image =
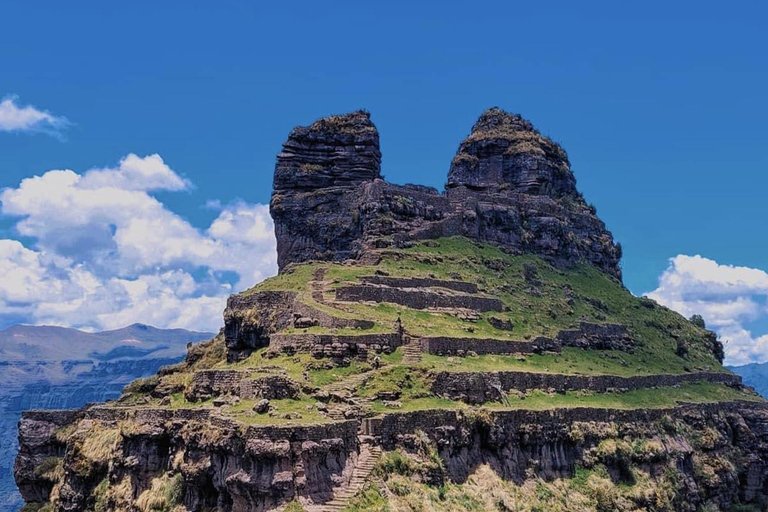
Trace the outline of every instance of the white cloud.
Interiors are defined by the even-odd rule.
[[[117,168],[94,169],[86,172],[82,177],[79,186],[84,189],[97,189],[114,188],[124,190],[149,191],[157,191],[161,190],[172,191],[185,190],[191,188],[191,182],[182,178],[166,165],[161,157],[156,154],[141,158],[134,154],[130,154],[120,161]]]
[[[0,103],[0,131],[13,132],[42,132],[56,135],[70,124],[66,118],[54,115],[46,111],[40,110],[32,106],[27,106],[21,107],[16,104],[16,97],[12,96],[3,99]]]
[[[766,299],[768,295],[768,273],[759,269],[720,264],[715,261],[699,256],[679,255],[670,259],[669,267],[659,277],[659,285],[648,296],[688,317],[699,313],[705,320],[708,326],[717,332],[726,345],[726,363],[731,364],[743,364],[768,360],[768,335],[755,335],[744,325],[767,317]]]
[[[207,229],[199,229],[167,208],[148,192],[186,190],[192,185],[166,165],[159,155],[140,157],[132,154],[122,159],[117,167],[90,170],[80,174],[70,170],[54,170],[22,181],[18,187],[1,190],[2,214],[17,217],[16,231],[34,240],[34,246],[26,247],[16,240],[0,240],[0,319],[21,318],[31,323],[64,325],[91,329],[114,328],[137,322],[164,327],[216,330],[221,325],[221,313],[228,295],[252,285],[276,272],[276,254],[272,222],[266,205],[238,202],[220,207],[218,216]]]

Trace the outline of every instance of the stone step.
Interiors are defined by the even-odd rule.
[[[403,364],[415,364],[421,362],[422,358],[422,347],[420,342],[416,340],[402,346],[403,352]]]
[[[318,512],[333,512],[341,510],[348,504],[349,500],[357,494],[363,487],[375,466],[376,459],[381,455],[382,451],[379,446],[373,446],[366,444],[362,444],[359,457],[351,478],[349,484],[345,487],[336,489],[332,500],[318,507],[313,507],[312,510]]]
[[[325,268],[318,268],[313,273],[313,280],[309,282],[310,286],[312,299],[319,303],[325,304],[324,292],[327,284],[324,280],[327,269]]]

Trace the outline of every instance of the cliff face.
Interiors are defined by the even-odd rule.
[[[578,192],[565,151],[519,116],[494,108],[483,113],[468,136],[461,144],[449,170],[447,191],[442,194],[431,188],[412,185],[400,186],[387,183],[381,179],[378,133],[367,112],[359,112],[323,119],[306,128],[296,128],[290,135],[278,157],[271,207],[278,244],[278,262],[281,269],[289,264],[314,260],[340,261],[363,257],[371,248],[402,247],[414,240],[463,235],[475,240],[493,243],[513,253],[535,253],[564,266],[584,260],[620,279],[620,247],[615,244],[610,233]]]
[[[31,510],[221,511],[232,512],[283,510],[315,512],[408,510],[461,511],[671,511],[760,510],[768,499],[768,405],[722,366],[722,346],[713,333],[648,299],[633,296],[620,284],[620,249],[578,191],[565,152],[521,117],[492,108],[480,117],[452,163],[445,192],[414,185],[392,185],[381,179],[378,134],[366,112],[334,116],[292,131],[278,158],[271,207],[278,239],[280,274],[228,299],[224,330],[212,340],[189,347],[185,361],[129,385],[118,401],[74,411],[27,411],[20,422],[15,478]]]
[[[483,113],[473,127],[471,133],[461,144],[451,166],[448,177],[448,188],[465,187],[477,190],[497,192],[507,190],[533,195],[545,195],[557,199],[566,196],[579,197],[566,153],[560,146],[536,131],[532,124],[518,115],[505,112],[497,108],[492,108]]]
[[[343,421],[328,425],[241,428],[237,422],[222,420],[203,411],[126,411],[98,409],[87,411],[26,413],[20,428],[21,449],[16,464],[16,479],[27,502],[47,502],[54,496],[59,510],[170,510],[174,505],[190,511],[209,510],[255,511],[275,510],[293,499],[315,504],[331,501],[340,488],[349,487],[364,448],[358,439],[374,439],[392,453],[411,453],[419,465],[411,469],[414,481],[437,486],[447,481],[462,485],[480,468],[489,467],[503,479],[521,484],[538,478],[540,493],[549,492],[543,482],[574,478],[578,471],[605,475],[605,482],[632,490],[641,475],[651,475],[659,481],[659,488],[645,486],[646,492],[628,492],[628,497],[606,494],[595,510],[729,510],[737,503],[757,502],[764,497],[768,466],[768,409],[764,406],[734,403],[725,405],[691,405],[675,409],[619,410],[586,408],[554,411],[497,411],[481,418],[456,411],[419,411],[363,420],[358,438],[358,421]],[[83,447],[90,435],[109,443],[102,448],[109,457],[96,458]],[[72,424],[79,425],[68,441],[63,439],[61,430]],[[177,503],[166,497],[177,486]],[[437,510],[458,510],[438,504]],[[431,456],[424,446],[435,446]]]
[[[350,214],[353,207],[359,204],[359,188],[380,178],[381,157],[378,132],[366,112],[359,111],[349,114],[322,119],[307,127],[298,127],[293,130],[277,158],[271,207],[272,217],[282,219],[275,226],[278,249],[278,261],[280,268],[293,261],[306,261],[314,258],[345,259],[362,249],[357,242],[361,235],[360,225]]]

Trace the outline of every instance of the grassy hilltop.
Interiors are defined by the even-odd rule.
[[[282,425],[325,424],[344,418],[344,411],[352,407],[361,416],[429,410],[456,410],[467,416],[514,410],[540,411],[579,407],[625,410],[667,408],[688,404],[762,400],[751,391],[720,382],[692,381],[669,386],[610,391],[532,389],[524,392],[509,388],[503,396],[479,404],[437,395],[432,388],[436,375],[448,372],[480,373],[507,372],[577,376],[641,376],[728,373],[721,364],[721,348],[711,332],[650,300],[633,296],[616,279],[587,264],[558,269],[535,255],[508,255],[497,248],[458,237],[426,241],[404,249],[382,251],[376,265],[317,262],[298,264],[240,294],[245,297],[268,291],[294,291],[301,302],[335,317],[372,320],[370,329],[289,326],[279,334],[351,336],[392,332],[399,320],[410,338],[445,336],[458,338],[533,341],[540,337],[552,337],[583,322],[625,325],[634,343],[633,351],[588,349],[564,346],[559,352],[476,355],[470,351],[462,356],[423,353],[415,360],[406,356],[407,346],[363,358],[347,358],[341,361],[300,352],[287,354],[268,347],[259,348],[244,360],[227,364],[223,335],[193,348],[187,362],[162,372],[159,376],[132,384],[117,405],[145,407],[164,404],[174,409],[210,408],[245,425]],[[462,484],[448,483],[436,487],[413,477],[440,460],[437,455],[414,457],[399,450],[386,453],[378,460],[367,485],[346,504],[346,510],[470,510],[605,510],[639,492],[654,493],[662,511],[674,501],[673,473],[652,477],[639,467],[632,470],[634,483],[617,486],[600,460],[618,459],[636,460],[657,457],[664,449],[658,440],[622,439],[617,432],[594,448],[595,465],[577,470],[572,479],[548,481],[534,479],[521,486],[504,480],[485,466]],[[480,295],[499,298],[504,304],[503,311],[482,312],[470,318],[448,311],[416,309],[393,303],[336,302],[335,290],[374,275],[403,278],[423,278],[476,283]],[[196,373],[203,370],[253,371],[252,376],[279,374],[301,384],[301,391],[294,397],[271,400],[268,415],[253,411],[260,398],[240,399],[223,406],[213,398],[192,401],[185,397]],[[297,501],[285,510],[303,510]],[[703,462],[701,472],[712,469]],[[166,397],[160,389],[173,391]]]

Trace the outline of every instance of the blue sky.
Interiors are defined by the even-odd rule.
[[[738,283],[721,294],[717,302],[678,283],[682,273],[700,287],[736,265],[761,272],[768,267],[768,238],[764,234],[768,128],[768,67],[765,62],[767,7],[759,2],[663,2],[520,3],[318,2],[260,5],[254,2],[136,2],[122,3],[13,2],[3,7],[5,22],[1,35],[0,97],[13,95],[16,108],[30,105],[68,123],[0,131],[0,187],[18,191],[22,180],[55,169],[70,169],[81,176],[91,168],[123,169],[118,162],[133,153],[148,170],[156,161],[143,159],[156,153],[171,173],[187,181],[184,187],[150,184],[132,199],[156,201],[203,237],[195,243],[246,253],[265,244],[262,232],[237,240],[231,227],[264,215],[257,205],[268,203],[275,156],[290,129],[324,115],[362,108],[370,110],[381,134],[384,175],[393,182],[418,182],[442,188],[452,155],[482,109],[495,105],[522,114],[567,149],[580,187],[624,247],[625,284],[636,294],[654,291],[667,271],[665,303],[684,302],[683,313],[701,307],[718,325],[740,314],[738,325],[755,331],[742,342],[759,344],[757,336],[768,332],[762,275],[735,273]],[[137,266],[141,251],[96,265],[87,244],[113,244],[106,230],[117,221],[99,221],[100,209],[81,227],[73,219],[48,233],[19,229],[18,222],[31,214],[17,193],[14,215],[6,205],[0,218],[0,239],[20,240],[34,255],[7,248],[6,259],[42,258],[42,253],[68,251],[70,268],[86,261],[95,277],[127,279],[180,268],[198,284],[190,298],[220,297],[271,271],[263,259],[254,273],[236,261],[216,266],[207,254],[173,259],[169,251]],[[0,297],[18,307],[0,314],[0,327],[13,321],[58,321],[56,314],[31,314],[22,297]],[[723,312],[740,297],[749,298],[749,310]],[[718,262],[711,268],[694,260],[674,260],[679,254]],[[179,323],[177,310],[155,323]],[[109,324],[133,317],[116,315]],[[60,237],[76,241],[67,249]]]

